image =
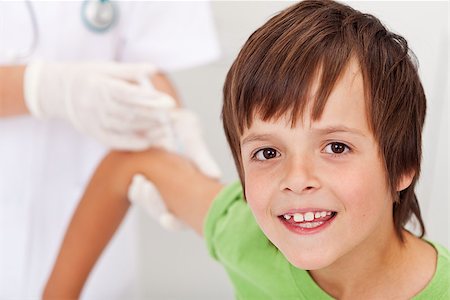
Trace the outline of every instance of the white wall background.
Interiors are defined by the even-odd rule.
[[[400,33],[408,40],[420,63],[420,73],[428,99],[428,110],[424,135],[424,150],[422,176],[417,191],[428,233],[427,238],[450,247],[449,234],[449,162],[448,97],[449,83],[448,70],[449,40],[448,17],[448,2],[386,2],[351,2],[350,5],[365,12],[373,14],[381,19],[392,31]],[[237,178],[234,168],[234,164],[224,136],[220,120],[220,114],[222,99],[222,87],[226,73],[234,58],[242,45],[251,33],[271,16],[293,2],[223,2],[212,2],[218,32],[223,51],[222,59],[209,65],[170,74],[185,102],[186,106],[194,110],[199,114],[207,141],[224,174],[224,182],[229,182]],[[192,232],[170,233],[163,231],[151,220],[142,215],[141,222],[141,234],[145,236],[140,249],[141,268],[140,285],[144,297],[152,299],[233,299],[232,287],[220,265],[209,258],[203,241]]]

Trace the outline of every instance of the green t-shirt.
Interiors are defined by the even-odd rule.
[[[237,299],[317,299],[334,299],[324,291],[316,284],[307,271],[299,269],[290,264],[283,255],[266,237],[257,224],[251,211],[243,198],[242,187],[238,181],[224,188],[215,199],[208,213],[205,223],[204,234],[210,254],[224,266],[234,286]],[[437,268],[434,276],[426,288],[412,299],[450,299],[450,254],[448,250],[438,244],[432,244],[438,252]]]

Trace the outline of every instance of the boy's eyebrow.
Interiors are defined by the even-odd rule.
[[[269,138],[274,135],[268,134],[250,134],[241,141],[241,145],[245,145],[244,144],[256,141],[261,141],[269,139]]]
[[[312,130],[315,131],[321,134],[328,134],[341,132],[346,133],[354,134],[359,135],[365,137],[366,135],[360,130],[356,129],[341,125],[337,126],[331,126],[323,128],[317,128]]]
[[[340,125],[338,126],[330,126],[322,128],[316,128],[312,129],[313,132],[318,134],[323,135],[334,133],[347,133],[359,135],[363,137],[367,136],[360,130],[352,128],[345,126]],[[257,141],[261,141],[270,139],[274,135],[270,134],[250,134],[241,141],[241,145],[252,142]]]

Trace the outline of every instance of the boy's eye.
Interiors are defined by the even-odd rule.
[[[343,143],[337,142],[334,142],[327,144],[324,150],[325,153],[332,154],[342,154],[346,153],[351,150],[350,149],[348,146]]]
[[[254,154],[254,158],[257,160],[262,161],[272,159],[277,157],[281,155],[275,149],[271,148],[265,148],[259,150]]]

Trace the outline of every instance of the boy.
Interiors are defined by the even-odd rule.
[[[268,21],[249,38],[228,73],[224,88],[223,123],[241,181],[226,187],[202,174],[188,162],[178,156],[154,148],[142,153],[110,153],[97,169],[74,217],[46,290],[46,296],[77,297],[92,266],[128,209],[127,189],[133,174],[142,173],[158,188],[170,211],[205,237],[212,256],[224,265],[235,287],[237,299],[449,299],[449,252],[441,246],[422,240],[425,231],[414,189],[420,171],[421,135],[426,110],[425,95],[404,39],[386,30],[378,19],[332,1],[304,1],[285,10]],[[403,227],[413,215],[419,223],[421,234],[417,238]],[[73,254],[73,243],[87,246]]]

